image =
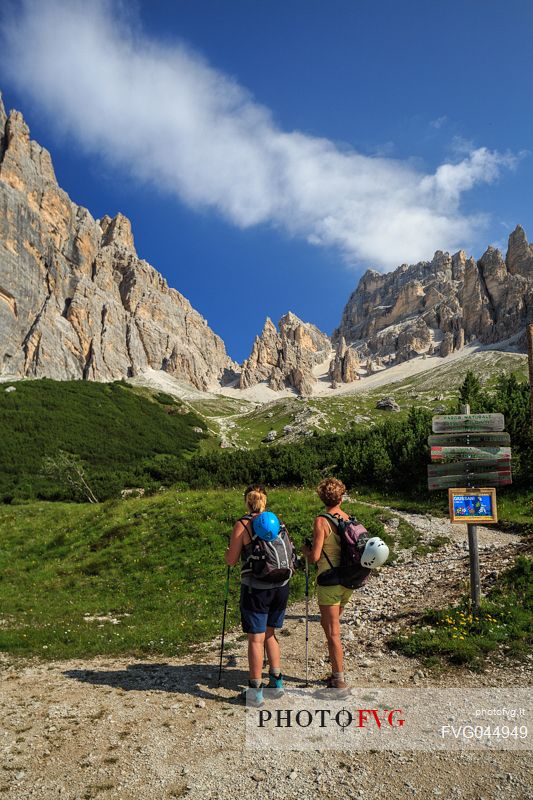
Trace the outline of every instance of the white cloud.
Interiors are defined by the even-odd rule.
[[[468,248],[486,219],[481,215],[464,215],[459,208],[462,194],[478,184],[496,181],[502,169],[515,166],[515,157],[473,147],[458,163],[445,163],[428,175],[410,161],[368,156],[340,149],[332,142],[295,131],[281,131],[269,112],[234,80],[213,68],[199,55],[180,42],[170,45],[148,39],[112,0],[25,0],[3,20],[2,68],[33,101],[46,111],[59,130],[73,136],[87,151],[99,153],[142,180],[152,182],[193,208],[214,208],[231,223],[241,227],[268,223],[313,244],[338,248],[349,263],[364,262],[387,269],[403,262],[430,258],[434,250]]]
[[[430,126],[436,129],[440,129],[446,122],[447,124],[448,119],[447,115],[444,115],[430,121]]]

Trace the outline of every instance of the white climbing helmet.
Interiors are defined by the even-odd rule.
[[[389,555],[389,549],[386,543],[378,537],[373,537],[368,540],[365,546],[361,559],[361,565],[371,569],[379,567],[385,563]]]

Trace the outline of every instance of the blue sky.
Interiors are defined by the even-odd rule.
[[[4,6],[0,85],[7,106],[22,109],[35,139],[51,150],[59,181],[75,201],[88,207],[95,217],[122,211],[132,220],[137,250],[201,311],[236,360],[245,358],[267,315],[276,320],[289,309],[330,333],[338,323],[346,300],[366,267],[389,269],[403,262],[431,258],[434,250],[464,248],[478,258],[489,242],[504,246],[509,232],[520,222],[533,240],[533,213],[529,196],[533,179],[530,41],[533,33],[533,4],[525,0],[472,0],[437,2],[378,0],[278,0],[208,0],[130,3],[29,0]]]

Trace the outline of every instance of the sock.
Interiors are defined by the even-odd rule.
[[[333,671],[332,676],[335,680],[344,681],[344,672],[334,672]]]
[[[252,689],[253,688],[259,689],[261,686],[261,679],[250,679],[249,681],[249,685]]]
[[[270,674],[276,677],[279,677],[281,674],[281,669],[278,667],[274,668],[270,668]]]

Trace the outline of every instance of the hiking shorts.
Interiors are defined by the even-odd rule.
[[[261,589],[250,588],[241,584],[240,604],[242,631],[248,633],[265,633],[267,627],[282,628],[289,595],[289,586],[287,582],[286,586]]]
[[[353,593],[353,589],[348,589],[340,585],[326,586],[316,585],[318,606],[334,606],[339,605],[343,607],[348,603]]]

